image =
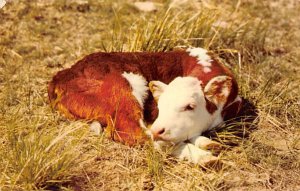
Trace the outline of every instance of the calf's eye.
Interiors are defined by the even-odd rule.
[[[184,111],[193,111],[195,109],[196,105],[192,104],[189,104],[185,106],[183,110]]]

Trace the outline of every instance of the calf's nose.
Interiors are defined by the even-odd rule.
[[[162,136],[165,132],[165,128],[158,128],[160,129],[152,130],[151,129],[152,136],[153,134],[153,139],[156,140],[161,139],[161,134]]]

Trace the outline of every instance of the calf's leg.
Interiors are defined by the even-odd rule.
[[[190,143],[182,143],[180,144],[175,146],[173,151],[172,154],[173,156],[182,160],[186,160],[195,164],[198,164],[205,167],[210,166],[219,162],[219,158],[212,155],[212,153],[199,148],[194,145]]]
[[[213,150],[215,154],[216,153],[220,153],[220,152],[223,148],[223,146],[219,143],[208,138],[203,136],[197,136],[189,140],[191,143],[192,144],[199,148],[206,150]]]

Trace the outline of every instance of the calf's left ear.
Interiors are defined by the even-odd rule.
[[[217,76],[209,81],[207,84],[204,89],[204,94],[207,100],[208,100],[214,104],[218,107],[220,106],[224,106],[227,101],[230,94],[231,93],[233,84],[232,83],[232,78],[228,76]]]
[[[164,83],[159,81],[150,81],[149,84],[149,88],[155,100],[155,101],[159,101],[158,100],[160,96],[163,92],[167,85],[167,84]]]

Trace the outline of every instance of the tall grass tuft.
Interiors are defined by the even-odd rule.
[[[129,28],[125,28],[121,22],[123,15],[115,11],[115,17],[113,25],[113,32],[110,37],[106,38],[112,40],[103,45],[103,49],[106,51],[146,51],[155,52],[172,50],[176,45],[199,46],[204,46],[212,31],[210,29],[214,21],[216,16],[214,13],[208,17],[208,12],[190,13],[182,11],[178,12],[172,9],[167,9],[156,14],[155,16],[151,15],[151,17],[147,16],[143,17],[136,21],[132,22]]]
[[[25,123],[21,122],[14,118],[15,120],[10,120],[4,128],[7,130],[7,135],[5,138],[5,145],[0,152],[1,163],[6,165],[1,167],[2,173],[0,177],[0,181],[3,189],[12,190],[30,190],[44,188],[55,183],[57,185],[68,182],[70,177],[70,169],[78,163],[79,151],[79,143],[83,135],[82,126],[78,124],[73,124],[69,126],[64,126],[59,129],[48,127],[56,124],[43,123],[41,118],[32,119],[33,121]],[[27,129],[21,129],[27,126]],[[29,125],[32,128],[28,128]]]
[[[224,20],[224,15],[219,13],[222,10],[214,9],[209,9],[203,8],[197,11],[189,11],[186,9],[181,10],[170,8],[160,10],[156,15],[146,15],[134,20],[125,17],[122,9],[114,10],[114,16],[113,29],[110,35],[104,37],[102,47],[103,51],[112,52],[135,51],[147,51],[152,52],[169,51],[173,49],[177,46],[194,47],[203,47],[215,51],[220,57],[225,59],[225,61],[237,63],[248,61],[255,62],[259,62],[265,53],[265,39],[269,26],[260,20],[255,20],[249,17],[244,16],[243,21],[236,22],[229,14],[227,20]]]

